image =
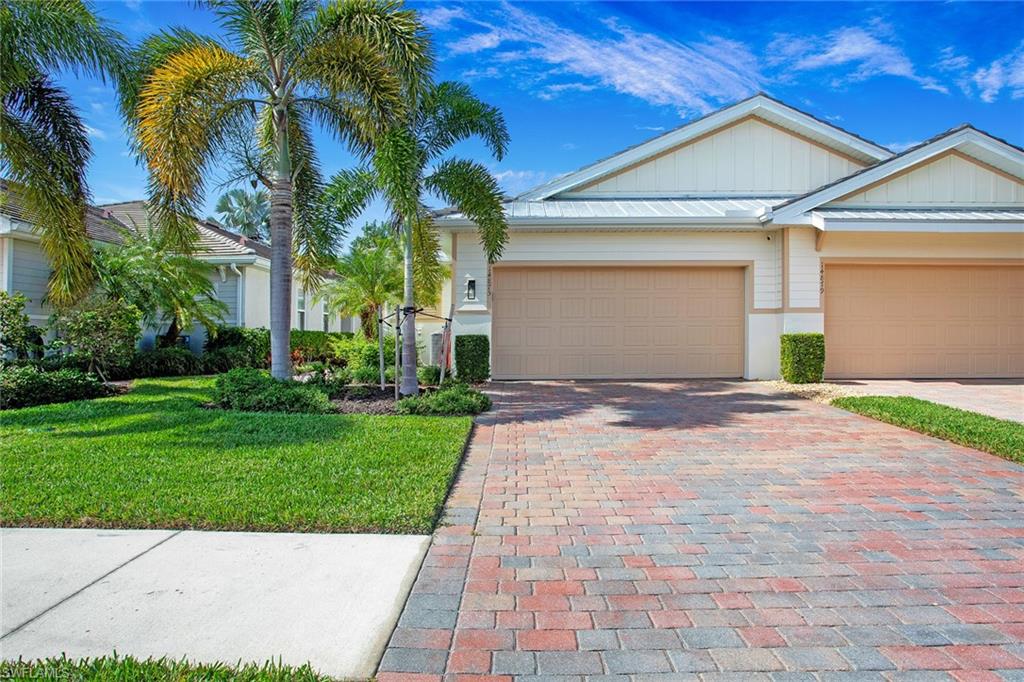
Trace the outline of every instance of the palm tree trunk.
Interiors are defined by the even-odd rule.
[[[415,327],[415,311],[414,290],[412,224],[411,219],[405,218],[404,225],[404,310],[405,317],[402,323],[402,373],[400,389],[400,394],[404,396],[418,394],[417,365]]]
[[[292,249],[292,190],[290,178],[275,178],[271,192],[271,275],[270,290],[271,374],[275,379],[288,380],[291,376],[290,341],[291,317],[292,267],[291,253]]]

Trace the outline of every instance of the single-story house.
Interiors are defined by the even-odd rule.
[[[456,334],[486,334],[491,338],[492,372],[495,379],[742,377],[750,379],[778,378],[780,334],[823,331],[826,339],[826,377],[1024,377],[1024,150],[965,124],[899,154],[760,93],[534,189],[505,204],[511,235],[500,260],[489,267],[472,223],[458,212],[438,215],[453,268]]]
[[[228,231],[209,221],[197,220],[199,242],[196,257],[214,267],[211,274],[217,298],[228,308],[223,324],[246,327],[269,327],[270,246]],[[17,200],[5,190],[6,200],[0,202],[0,286],[9,293],[22,292],[29,300],[26,311],[34,324],[44,325],[52,312],[45,299],[51,270],[49,263],[38,244],[39,238],[31,224],[26,221]],[[124,229],[141,229],[148,226],[148,214],[145,202],[140,200],[90,207],[87,212],[86,231],[93,242],[118,244]],[[351,318],[328,314],[315,296],[293,287],[292,328],[327,331],[354,331],[358,323]],[[202,328],[185,331],[192,351],[201,351],[206,335]],[[143,334],[142,347],[151,347],[155,335],[163,330],[149,329]]]

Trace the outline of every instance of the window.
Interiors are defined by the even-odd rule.
[[[305,330],[305,291],[298,293],[297,305],[298,319],[298,326],[299,330]]]

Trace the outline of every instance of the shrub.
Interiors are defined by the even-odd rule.
[[[359,334],[346,338],[332,340],[331,346],[336,361],[352,369],[369,366],[378,371],[379,359],[378,341],[371,339],[367,339]],[[384,337],[384,361],[386,366],[393,366],[395,361],[395,339],[393,335]]]
[[[207,354],[218,351],[231,351],[226,355],[207,362],[214,362],[218,365],[222,365],[229,361],[233,363],[220,371],[237,367],[269,367],[270,343],[270,337],[269,330],[262,328],[249,328],[221,326],[205,341],[204,349]]]
[[[168,347],[153,350],[137,352],[132,360],[130,371],[131,376],[137,378],[179,376],[197,375],[203,373],[205,368],[205,363],[187,349],[176,347]]]
[[[0,290],[0,353],[11,353],[18,358],[27,358],[35,356],[42,350],[42,330],[31,324],[29,316],[24,312],[28,300],[21,292],[16,292],[12,295]]]
[[[204,373],[211,374],[217,374],[238,368],[264,368],[266,364],[265,359],[256,360],[243,347],[227,347],[205,352],[200,358]]]
[[[353,382],[361,384],[368,384],[379,383],[379,368],[371,366],[358,366],[350,370],[350,375]]]
[[[308,386],[296,381],[281,381],[274,379],[265,371],[254,369],[241,368],[231,370],[217,377],[215,384],[215,403],[222,408],[242,411],[261,412],[285,412],[316,413],[320,414],[332,412],[334,408],[325,392],[314,386]]]
[[[822,381],[825,361],[825,342],[824,335],[820,333],[796,333],[781,335],[780,367],[782,376],[785,381],[798,384],[809,383],[817,383]]]
[[[417,373],[419,382],[424,385],[431,386],[435,386],[440,383],[441,368],[438,366],[429,365],[419,367]]]
[[[338,359],[334,352],[333,343],[338,340],[352,338],[353,334],[349,332],[334,332],[291,330],[291,349],[298,352],[303,360],[336,363]]]
[[[93,375],[71,369],[63,369],[51,372],[45,372],[33,366],[19,366],[0,369],[0,409],[6,409],[94,398],[108,395],[110,390]]]
[[[481,413],[491,407],[491,401],[489,397],[463,383],[452,383],[436,391],[417,396],[413,396],[399,400],[396,404],[396,410],[399,414],[418,415],[473,415]]]
[[[304,384],[320,389],[332,399],[339,399],[344,397],[350,381],[349,373],[344,369],[337,368],[333,369],[317,369]]]
[[[461,380],[471,383],[480,383],[490,378],[489,350],[489,338],[485,335],[462,335],[455,338],[455,354],[457,375]]]
[[[117,301],[89,299],[80,307],[71,310],[60,318],[59,325],[64,333],[63,344],[71,346],[76,353],[80,353],[89,358],[89,370],[98,372],[101,379],[110,378],[130,365],[141,333],[140,323],[141,315],[137,307]]]

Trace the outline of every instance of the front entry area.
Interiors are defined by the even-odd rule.
[[[824,274],[826,373],[827,378],[955,378],[1024,377],[1024,266],[971,265],[826,264]]]
[[[493,272],[492,372],[495,379],[731,378],[744,375],[745,270],[741,267],[601,266],[516,267],[498,265]]]

